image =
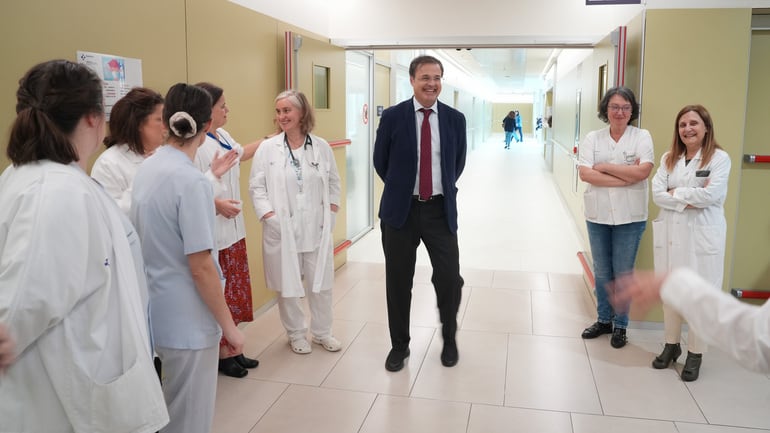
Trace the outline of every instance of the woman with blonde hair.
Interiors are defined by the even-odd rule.
[[[275,98],[277,122],[283,132],[261,144],[253,161],[250,179],[250,189],[255,210],[263,225],[263,258],[267,287],[278,292],[278,303],[281,319],[288,335],[291,348],[297,354],[308,354],[313,350],[306,337],[308,331],[300,298],[307,297],[310,309],[312,341],[329,351],[339,351],[342,345],[332,334],[332,288],[334,276],[332,234],[336,213],[339,208],[341,190],[340,181],[333,153],[327,141],[311,133],[315,123],[313,110],[304,94],[290,89]]]

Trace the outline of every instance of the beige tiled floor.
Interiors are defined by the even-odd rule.
[[[345,345],[340,353],[327,353],[317,344],[310,355],[295,355],[289,348],[275,308],[270,308],[245,329],[248,339],[246,354],[259,358],[261,365],[243,379],[220,377],[214,433],[492,433],[515,432],[572,433],[622,432],[627,433],[742,433],[770,431],[770,377],[746,371],[717,350],[707,352],[699,381],[684,384],[675,369],[655,370],[648,365],[661,346],[662,332],[652,325],[629,330],[630,344],[621,350],[611,349],[607,336],[588,342],[579,337],[582,328],[594,321],[594,307],[575,255],[581,248],[579,237],[543,164],[540,147],[531,141],[505,152],[500,135],[469,154],[466,171],[459,186],[461,268],[466,283],[459,315],[460,363],[452,369],[440,365],[441,340],[427,254],[420,248],[412,309],[411,355],[403,371],[391,374],[383,368],[389,345],[384,288],[384,269],[378,229],[373,231],[348,249],[348,263],[336,272],[334,333]]]

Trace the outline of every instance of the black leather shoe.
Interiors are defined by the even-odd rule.
[[[666,343],[664,348],[660,355],[656,356],[652,363],[652,367],[656,369],[663,369],[668,368],[671,364],[676,362],[677,358],[682,354],[682,351],[679,343],[672,344]]]
[[[626,333],[626,329],[622,328],[615,328],[612,335],[611,340],[611,346],[614,348],[621,348],[626,345],[627,341]]]
[[[400,371],[404,366],[404,360],[410,356],[410,351],[408,347],[405,351],[401,351],[393,349],[388,354],[385,365],[386,370],[393,372]]]
[[[602,323],[597,321],[589,327],[584,330],[581,336],[584,339],[592,339],[604,334],[608,334],[613,332],[612,323]]]
[[[162,383],[162,363],[159,357],[155,356],[154,359],[154,364],[155,370],[159,379],[160,379]]]
[[[219,359],[219,365],[218,370],[227,376],[231,377],[240,378],[245,377],[249,372],[241,366],[235,359],[234,356],[230,358]]]
[[[248,369],[256,368],[259,364],[259,360],[253,359],[246,357],[242,354],[241,354],[234,357],[235,361],[242,367]]]
[[[441,360],[442,364],[446,367],[451,367],[457,364],[459,357],[458,351],[457,347],[456,342],[446,342],[445,340],[443,347],[441,355]]]
[[[688,351],[687,356],[684,367],[681,373],[681,379],[684,381],[695,381],[699,376],[699,371],[702,361],[702,354],[696,354]]]

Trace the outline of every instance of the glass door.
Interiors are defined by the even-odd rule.
[[[347,238],[353,242],[371,229],[373,225],[372,210],[372,183],[373,179],[372,158],[371,121],[373,117],[371,104],[372,96],[371,86],[372,80],[372,57],[370,53],[348,51],[346,55],[346,119],[347,137],[352,141],[346,152],[347,192],[346,201],[347,233]]]

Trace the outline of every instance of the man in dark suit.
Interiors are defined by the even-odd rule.
[[[377,131],[373,160],[374,166],[384,184],[379,213],[386,266],[386,288],[389,324],[392,348],[387,357],[385,366],[388,371],[401,371],[409,354],[409,331],[411,296],[417,249],[421,241],[425,243],[433,268],[432,281],[436,292],[444,342],[441,358],[442,365],[449,367],[454,366],[459,358],[455,336],[457,328],[457,316],[464,282],[459,272],[459,254],[457,236],[456,182],[464,168],[466,153],[466,121],[462,113],[438,101],[442,86],[443,67],[439,60],[430,56],[419,56],[412,61],[409,70],[414,97],[384,111]]]

